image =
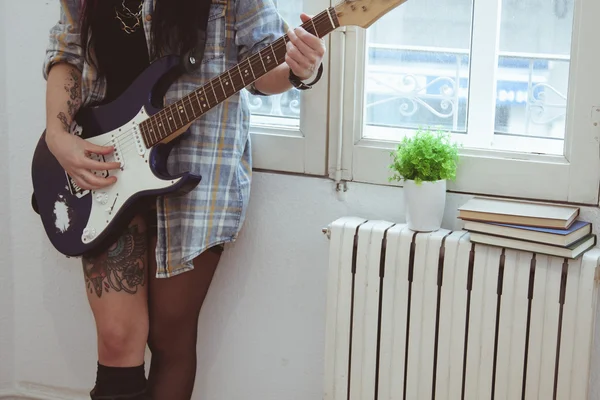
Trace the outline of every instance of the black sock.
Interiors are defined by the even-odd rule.
[[[97,372],[96,385],[93,392],[95,396],[120,396],[137,394],[144,391],[146,387],[146,383],[145,368],[144,364],[136,367],[108,367],[98,363],[98,368]]]

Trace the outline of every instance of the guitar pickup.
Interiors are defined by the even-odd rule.
[[[105,162],[110,163],[115,162],[120,163],[122,171],[125,165],[125,161],[117,137],[113,136],[110,143],[114,148],[113,152],[105,156],[101,156]],[[108,177],[108,171],[106,175]]]

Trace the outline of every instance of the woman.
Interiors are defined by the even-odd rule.
[[[196,121],[174,146],[169,157],[169,169],[172,174],[189,170],[203,177],[201,184],[188,195],[157,199],[156,208],[136,216],[116,243],[99,253],[82,257],[88,298],[97,328],[98,352],[96,385],[90,393],[92,399],[146,399],[169,400],[190,399],[196,372],[196,348],[198,316],[225,243],[235,241],[245,218],[251,179],[251,152],[248,129],[249,115],[247,94],[243,90]],[[60,21],[52,28],[44,69],[47,86],[47,118],[46,141],[55,157],[81,188],[97,190],[115,183],[115,177],[104,178],[94,175],[91,170],[112,170],[120,166],[111,162],[100,166],[85,156],[90,153],[109,154],[113,148],[95,146],[67,132],[79,107],[115,100],[151,61],[164,54],[183,54],[195,46],[202,0],[61,0]],[[322,41],[300,28],[289,31],[270,0],[214,0],[210,5],[205,52],[200,69],[183,75],[167,91],[164,102],[171,103],[285,34],[289,34],[286,61],[247,88],[255,94],[265,95],[281,93],[313,77],[320,65],[325,49]],[[153,354],[147,382],[145,376],[144,354],[146,342]]]

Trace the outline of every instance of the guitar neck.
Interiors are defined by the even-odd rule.
[[[148,148],[167,139],[230,97],[257,80],[281,64],[285,62],[286,45],[289,40],[287,34],[265,48],[228,70],[212,79],[202,86],[171,105],[167,106],[140,125],[140,130],[145,143]],[[339,24],[335,10],[331,7],[317,15],[302,25],[305,30],[321,39],[337,28]]]

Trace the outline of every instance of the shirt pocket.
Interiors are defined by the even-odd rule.
[[[202,64],[210,64],[215,61],[224,58],[226,50],[226,42],[227,28],[226,24],[227,0],[214,0],[210,7],[209,12],[205,50]]]

